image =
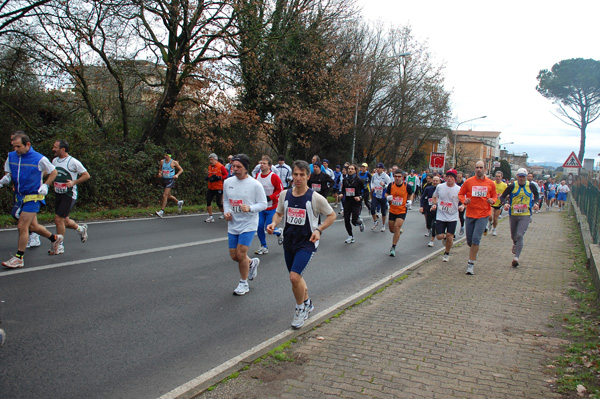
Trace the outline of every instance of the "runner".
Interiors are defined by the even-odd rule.
[[[442,241],[445,246],[445,251],[442,257],[443,262],[448,262],[450,251],[452,247],[456,229],[459,218],[459,211],[465,207],[460,202],[458,196],[461,187],[455,183],[457,175],[457,171],[453,169],[449,169],[446,173],[446,182],[438,185],[433,195],[433,207],[436,211],[436,217],[435,226],[437,239]]]
[[[260,248],[255,251],[255,254],[261,255],[268,254],[268,249],[265,232],[267,227],[272,221],[273,216],[277,207],[279,196],[283,189],[282,183],[278,175],[272,172],[271,168],[272,164],[271,158],[264,154],[260,162],[261,168],[260,172],[254,177],[260,183],[264,189],[268,204],[266,209],[261,211],[259,215],[257,233],[261,246]],[[282,234],[278,229],[275,233],[278,237]],[[279,244],[283,243],[278,240]]]
[[[512,263],[513,268],[519,266],[519,258],[523,248],[524,240],[524,236],[531,221],[532,211],[538,209],[537,201],[539,196],[536,186],[527,181],[527,170],[521,167],[517,172],[517,182],[509,185],[500,197],[501,202],[506,202],[503,208],[509,212],[509,216],[511,236],[513,243],[512,251],[514,255]]]
[[[41,204],[48,192],[49,187],[56,177],[57,171],[47,158],[33,149],[29,137],[19,130],[11,136],[11,144],[15,150],[9,153],[5,165],[5,170],[11,171],[0,180],[0,187],[8,184],[12,181],[14,185],[15,203],[11,213],[18,222],[18,246],[17,253],[7,261],[3,262],[2,265],[9,268],[19,268],[24,266],[24,255],[28,241],[30,231],[34,232],[51,240],[52,252],[56,252],[64,236],[51,234],[48,230],[37,222],[37,217]],[[47,174],[46,181],[42,183],[44,175]]]
[[[461,226],[460,229],[459,234],[462,235],[464,234],[464,224],[465,220],[464,218],[466,207],[462,207],[462,211],[459,211],[459,218]],[[456,183],[460,188],[462,186],[465,180],[464,180],[462,172],[457,172],[457,176]]]
[[[433,247],[436,234],[435,226],[436,214],[436,209],[433,205],[433,196],[440,181],[439,177],[435,176],[432,180],[432,184],[427,186],[421,197],[420,202],[420,212],[425,215],[426,227],[428,231],[425,235],[426,237],[430,237],[430,242],[428,243],[428,247]]]
[[[542,179],[538,181],[538,185],[540,188],[540,197],[539,201],[538,206],[540,209],[540,210],[538,210],[534,213],[539,213],[542,208],[545,200],[545,185]]]
[[[404,172],[398,169],[394,173],[394,182],[388,185],[386,192],[386,198],[389,203],[390,201],[389,216],[389,230],[393,235],[392,242],[392,246],[390,250],[389,256],[394,257],[396,256],[395,250],[401,234],[403,231],[402,226],[406,217],[406,211],[407,205],[410,205],[413,194],[412,188],[404,183]]]
[[[304,161],[294,161],[293,178],[294,184],[293,188],[283,191],[272,223],[267,226],[267,233],[272,234],[276,231],[276,227],[285,215],[284,240],[283,245],[285,262],[288,270],[296,305],[293,319],[291,324],[292,328],[297,329],[302,327],[310,312],[314,311],[314,306],[308,294],[307,285],[303,277],[303,273],[317,250],[322,233],[327,228],[335,221],[336,216],[333,210],[325,198],[308,187],[308,180],[310,172],[309,164]],[[320,215],[326,215],[325,221],[319,225]]]
[[[372,176],[368,169],[368,163],[363,163],[360,168],[360,172],[358,173],[358,177],[363,181],[364,185],[363,191],[361,195],[364,201],[365,206],[369,209],[371,209],[371,184],[370,186]]]
[[[498,223],[499,217],[502,212],[502,204],[499,197],[492,206],[492,213],[489,218],[489,222],[483,235],[487,235],[488,230],[492,230],[492,235],[497,236],[496,228]],[[503,171],[496,171],[495,176],[494,183],[496,188],[496,192],[498,195],[504,192],[507,186],[507,185],[503,180]]]
[[[546,211],[550,211],[553,206],[555,202],[555,200],[556,186],[553,178],[550,178],[548,182],[546,193],[547,197],[546,200]]]
[[[318,161],[313,164],[313,173],[311,173],[307,184],[313,191],[317,192],[327,199],[329,191],[329,187],[333,187],[334,181],[328,173],[321,171],[321,165]]]
[[[334,177],[333,194],[335,198],[336,202],[333,206],[333,209],[337,207],[340,201],[341,197],[340,193],[342,180],[342,174],[340,165],[336,165],[336,167],[334,173]]]
[[[284,189],[289,187],[289,186],[292,181],[292,171],[289,165],[285,164],[285,157],[282,155],[278,155],[278,163],[279,164],[275,165],[276,173],[279,177],[282,183]]]
[[[564,210],[564,208],[567,198],[567,194],[570,190],[568,186],[566,184],[565,180],[562,180],[560,184],[557,188],[557,198],[558,202],[559,212]]]
[[[348,244],[354,243],[355,241],[352,231],[352,225],[359,226],[361,232],[364,232],[364,223],[360,217],[362,193],[365,192],[363,180],[357,176],[356,165],[352,164],[348,166],[348,176],[343,180],[342,187],[342,192],[344,196],[342,204],[343,208],[345,227],[349,235],[345,242]]]
[[[371,185],[373,196],[371,206],[371,214],[373,218],[374,224],[371,230],[374,231],[377,227],[379,223],[379,217],[377,213],[377,209],[380,208],[382,223],[381,232],[384,232],[386,228],[387,212],[388,205],[385,193],[387,187],[392,181],[389,176],[385,172],[384,164],[380,162],[377,165],[376,171],[372,176]]]
[[[179,212],[181,212],[183,204],[183,200],[179,200],[171,194],[172,190],[175,185],[175,181],[183,172],[183,170],[178,162],[172,159],[171,154],[171,150],[165,150],[164,158],[160,162],[158,177],[162,178],[162,182],[164,189],[160,210],[156,212],[156,215],[161,218],[164,216],[164,209],[166,206],[169,199],[177,202]]]
[[[66,228],[74,229],[79,235],[81,242],[86,243],[88,236],[88,227],[84,224],[79,225],[69,218],[69,213],[74,206],[78,198],[78,192],[77,185],[87,181],[91,176],[80,161],[68,154],[69,148],[69,144],[64,140],[59,140],[54,143],[52,150],[56,156],[51,163],[56,167],[57,175],[54,181],[55,201],[55,221],[57,234],[65,236]],[[54,253],[53,248],[49,251],[49,255],[56,255],[64,253],[63,241]]]
[[[485,166],[483,161],[476,162],[476,175],[466,180],[459,191],[459,199],[466,207],[466,217],[465,221],[467,244],[470,248],[467,270],[467,275],[474,275],[474,266],[479,248],[481,238],[491,212],[491,204],[495,204],[497,197],[494,182],[485,176],[484,170]]]
[[[325,173],[329,175],[332,179],[333,180],[335,176],[334,171],[330,168],[329,167],[329,162],[327,159],[323,159],[322,164],[323,168],[325,169]]]
[[[228,243],[230,256],[233,261],[238,263],[240,278],[239,284],[233,293],[239,296],[244,295],[249,292],[249,285],[248,280],[253,280],[257,275],[257,268],[260,262],[258,258],[250,259],[247,254],[250,245],[256,233],[258,226],[259,213],[267,208],[267,200],[263,186],[256,180],[247,175],[251,163],[247,155],[239,154],[234,156],[231,163],[234,176],[225,181],[223,193],[224,216],[228,223]]]
[[[417,195],[417,179],[418,179],[414,170],[411,170],[411,172],[408,176],[406,180],[407,184],[411,187],[415,196]],[[412,206],[410,206],[406,209],[411,210],[412,210]],[[438,178],[438,182],[439,184],[439,180]]]
[[[206,178],[208,182],[208,189],[206,195],[206,199],[207,211],[209,215],[205,222],[210,223],[214,222],[212,202],[216,199],[217,206],[222,213],[219,219],[224,219],[223,210],[224,212],[223,203],[223,181],[228,178],[229,174],[225,166],[220,163],[216,154],[212,153],[208,157],[209,164],[208,167],[208,174]]]

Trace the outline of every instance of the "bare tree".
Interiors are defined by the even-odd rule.
[[[51,2],[51,0],[40,0],[36,1],[26,0],[4,0],[0,2],[0,36],[17,32],[12,29],[13,25],[27,18],[37,8]]]

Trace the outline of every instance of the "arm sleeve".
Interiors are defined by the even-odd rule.
[[[55,170],[55,166],[45,157],[42,157],[38,165],[38,169],[45,172],[49,174]]]
[[[274,190],[271,196],[273,198],[278,198],[280,193],[283,191],[283,186],[280,178],[277,174],[273,173],[271,178],[271,182],[274,188]]]
[[[224,189],[223,190],[223,213],[230,213],[231,211],[229,204],[228,191]]]
[[[468,183],[464,182],[459,191],[458,196],[459,197],[459,201],[464,204],[465,203],[467,188],[467,184]]]
[[[10,173],[10,170],[8,156],[7,158],[4,165],[4,170],[6,173]]]
[[[255,186],[255,191],[254,195],[255,203],[250,206],[250,211],[257,213],[262,211],[267,208],[267,200],[265,192],[263,186],[257,182],[259,184]]]
[[[221,168],[221,172],[222,176],[221,180],[226,180],[224,179],[228,176],[228,172],[226,168],[224,167],[226,166],[222,166]]]
[[[534,197],[534,201],[538,201],[539,199],[539,193],[537,188],[534,184],[530,184],[530,188]]]
[[[504,191],[499,197],[501,204],[505,202],[506,199],[514,189],[514,183],[511,183]]]
[[[329,204],[326,198],[320,194],[315,192],[313,195],[312,200],[314,205],[314,212],[316,217],[320,214],[327,216],[334,212],[330,205]]]
[[[386,189],[386,193],[387,195],[391,195],[391,192],[392,184],[388,184],[387,188]]]

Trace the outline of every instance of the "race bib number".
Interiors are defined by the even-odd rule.
[[[168,178],[170,173],[170,171],[166,170],[162,170],[162,174],[164,178]]]
[[[304,225],[306,220],[306,210],[304,209],[288,208],[287,212],[287,216],[286,220],[288,224],[297,225]]]
[[[320,192],[321,190],[321,184],[315,184],[313,183],[311,188],[312,188],[313,191]]]
[[[472,189],[472,196],[475,197],[487,197],[488,189],[488,187],[486,186],[473,186]]]
[[[528,212],[528,208],[527,204],[517,204],[513,206],[513,213],[516,214],[521,214],[526,213]]]
[[[453,212],[453,203],[449,202],[440,201],[440,207],[442,211],[449,212]]]
[[[229,201],[230,207],[232,212],[242,212],[241,207],[243,205],[243,201],[241,200],[229,199]]]
[[[403,204],[404,198],[402,197],[394,197],[392,200],[392,205],[397,206],[402,206]]]
[[[383,187],[379,186],[380,187],[374,187],[374,195],[381,197],[383,194]]]
[[[349,197],[354,197],[355,195],[355,188],[346,188],[345,191],[346,196]]]
[[[67,183],[64,183],[54,182],[54,189],[57,194],[63,194],[67,193],[68,188]]]
[[[411,181],[410,182],[409,180],[408,185],[413,186],[414,186],[415,183]]]
[[[428,205],[431,206],[433,205],[433,201],[432,198],[429,198],[428,201]]]

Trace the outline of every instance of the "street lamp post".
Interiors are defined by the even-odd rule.
[[[453,168],[457,167],[456,166],[456,138],[457,134],[456,133],[454,134],[453,155]],[[476,120],[485,118],[488,116],[481,116],[479,117],[460,122],[456,127],[455,132],[459,131],[458,130],[458,127],[462,124]]]
[[[351,163],[354,164],[355,154],[355,147],[357,132],[357,122],[358,114],[359,98],[359,94],[357,90],[356,100],[355,111],[354,125],[353,138],[352,144]],[[397,57],[406,57],[411,55],[411,53],[409,52],[404,52],[399,54],[398,53]]]

